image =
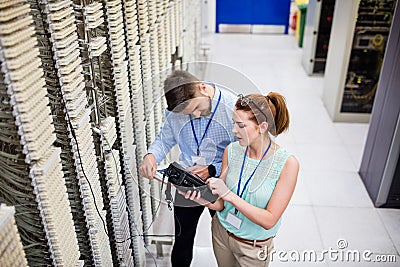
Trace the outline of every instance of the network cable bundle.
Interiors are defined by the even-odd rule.
[[[138,43],[139,41],[139,21],[138,17],[139,11],[137,1],[129,0],[123,1],[125,24],[125,28],[127,51],[129,82],[130,103],[131,107],[133,123],[133,136],[136,141],[133,150],[129,155],[125,155],[127,157],[126,174],[127,179],[125,181],[127,196],[127,201],[130,208],[132,243],[135,256],[135,264],[141,267],[144,263],[144,250],[142,242],[139,237],[143,230],[142,217],[141,201],[139,177],[139,173],[137,167],[142,157],[138,156],[145,153],[144,110],[144,102],[142,86],[142,70],[140,53],[141,47]]]
[[[45,76],[46,86],[50,104],[56,136],[55,146],[61,147],[61,161],[70,205],[73,217],[75,230],[77,235],[81,259],[88,264],[93,264],[89,235],[86,223],[86,217],[79,189],[80,185],[75,165],[74,154],[74,150],[69,131],[68,119],[65,108],[65,103],[60,88],[60,83],[55,62],[53,58],[52,45],[48,37],[49,29],[50,28],[47,22],[46,16],[43,10],[46,6],[40,5],[35,1],[30,1],[31,13],[33,15],[38,42],[42,66]],[[82,91],[85,85],[78,80],[71,80],[69,86],[76,88],[75,93],[79,94],[78,86]],[[78,48],[78,43],[75,41],[68,51],[73,50]],[[78,95],[68,94],[75,98]]]
[[[129,188],[139,185],[139,190],[138,194],[141,205],[142,217],[142,221],[135,226],[143,231],[145,242],[149,244],[149,240],[147,236],[152,219],[150,198],[151,188],[147,179],[142,178],[137,170],[136,166],[140,164],[142,159],[146,152],[147,143],[146,140],[146,123],[149,123],[147,114],[151,114],[155,111],[147,111],[145,107],[145,102],[149,106],[153,98],[148,92],[153,89],[144,83],[149,82],[149,66],[151,65],[148,44],[143,41],[143,37],[149,29],[149,21],[148,7],[146,1],[141,1],[136,4],[136,1],[125,1],[126,10],[127,24],[126,28],[128,39],[127,37],[129,67],[131,87],[131,99],[134,124],[134,134],[136,142],[136,160],[131,169],[138,177],[135,181],[137,184],[130,184]],[[135,13],[131,8],[135,7]],[[137,245],[138,248],[144,247]]]
[[[107,213],[107,224],[108,234],[114,265],[124,265],[129,266],[133,264],[131,244],[131,236],[137,236],[136,225],[121,223],[121,218],[128,218],[131,222],[135,221],[134,215],[140,211],[134,209],[135,204],[127,201],[127,195],[133,194],[135,190],[126,190],[125,186],[121,186],[117,189],[111,191],[110,174],[110,164],[114,164],[115,177],[121,176],[121,183],[134,179],[127,168],[131,160],[136,160],[132,156],[134,152],[133,122],[131,108],[129,87],[127,54],[125,40],[123,6],[121,0],[107,1],[104,5],[99,2],[93,2],[83,7],[82,21],[96,21],[104,18],[101,23],[95,23],[92,27],[86,23],[82,24],[82,28],[79,32],[89,45],[94,40],[102,38],[109,40],[109,49],[104,49],[100,57],[94,60],[97,55],[92,55],[89,50],[89,59],[82,56],[92,67],[87,69],[90,73],[86,82],[86,88],[102,96],[90,102],[99,110],[92,121],[99,122],[99,125],[94,124],[102,130],[95,128],[97,142],[96,151],[98,159],[100,180],[102,187],[103,199]],[[118,148],[112,154],[113,156],[118,151],[118,160],[111,161],[108,152],[114,147]],[[124,203],[117,204],[114,199],[121,199]],[[75,14],[79,13],[79,8],[75,8]],[[81,51],[84,51],[85,46],[81,46]],[[101,97],[105,100],[99,103]],[[93,91],[89,85],[93,85]],[[96,87],[103,89],[99,91]]]
[[[129,222],[127,210],[125,188],[122,184],[122,178],[120,174],[119,164],[119,151],[115,150],[107,152],[106,159],[106,166],[108,194],[109,201],[110,201],[113,230],[116,241],[116,255],[120,265],[130,266],[134,266],[134,262],[132,256],[132,252],[130,246],[131,242],[130,241]]]
[[[101,21],[97,22],[101,17],[98,13],[88,22],[83,22],[85,18],[78,16],[76,20],[72,1],[42,1],[41,11],[45,16],[50,36],[50,41],[54,55],[59,83],[67,118],[67,129],[70,135],[70,142],[72,146],[72,155],[79,184],[78,190],[73,194],[79,194],[82,200],[88,236],[90,246],[85,248],[91,251],[83,251],[88,257],[84,259],[86,264],[101,265],[112,264],[111,252],[109,240],[105,229],[106,213],[103,200],[94,140],[91,129],[91,119],[98,117],[99,109],[98,104],[89,108],[89,104],[96,102],[97,98],[96,83],[92,81],[92,89],[87,94],[86,82],[83,74],[87,74],[94,71],[93,62],[86,59],[97,57],[105,50],[105,39],[100,36],[90,36],[83,38],[78,38],[79,27],[84,23],[89,29],[100,25]],[[87,57],[82,60],[79,48],[83,46]],[[96,6],[86,12],[96,12]]]
[[[178,43],[176,39],[176,31],[175,26],[177,25],[176,20],[177,20],[176,11],[177,3],[175,2],[171,2],[169,5],[167,12],[168,12],[169,16],[169,20],[170,26],[169,24],[170,32],[170,41],[169,45],[172,53],[175,56],[178,48]]]
[[[103,119],[108,115],[107,103],[110,97],[105,93],[107,89],[101,78],[108,72],[103,68],[101,59],[103,58],[107,48],[105,31],[101,27],[104,23],[103,7],[101,3],[95,2],[89,3],[85,1],[75,1],[73,4],[78,37],[80,54],[82,62],[85,84],[86,95],[90,109],[90,117],[91,125],[95,125],[95,127],[105,128],[103,133],[114,141],[114,132],[111,128],[115,127],[114,117],[106,117],[110,120]],[[118,257],[115,233],[115,223],[112,219],[112,207],[108,193],[106,168],[105,157],[105,148],[100,135],[94,134],[93,139],[95,152],[102,198],[105,217],[101,231],[106,233],[108,237],[112,261],[114,264],[123,262],[122,257]]]
[[[151,228],[161,201],[160,184],[139,176],[138,167],[161,125],[166,105],[162,89],[163,81],[173,68],[178,68],[183,61],[193,61],[200,31],[190,36],[191,42],[183,42],[183,31],[193,30],[193,22],[199,18],[184,19],[183,8],[195,6],[196,0],[161,1],[112,0],[108,1],[82,0],[14,0],[0,2],[0,99],[0,130],[0,202],[16,207],[15,219],[27,263],[21,261],[21,265],[38,266],[144,266],[146,245],[150,244]],[[187,57],[181,51],[192,51]],[[189,15],[199,15],[198,10]]]
[[[178,0],[174,3],[173,8],[173,15],[172,24],[173,22],[172,28],[173,32],[172,33],[172,38],[174,42],[174,44],[177,48],[178,51],[174,52],[176,53],[178,58],[180,57],[179,52],[179,51],[181,47],[181,30],[183,23],[184,17],[182,16],[181,18],[180,14],[182,13],[183,4],[183,0]]]
[[[152,60],[150,52],[150,40],[146,38],[150,27],[149,25],[151,21],[155,21],[154,15],[149,15],[149,10],[155,11],[152,13],[157,15],[155,2],[149,3],[142,1],[125,1],[124,4],[125,7],[127,43],[128,48],[128,65],[130,84],[131,106],[133,115],[133,124],[134,128],[133,133],[136,141],[135,166],[138,166],[146,152],[147,140],[155,137],[154,118],[154,110],[151,109],[155,100],[152,94],[151,74]],[[136,189],[140,198],[141,208],[140,215],[141,213],[141,222],[134,226],[146,233],[144,235],[145,242],[149,245],[149,241],[146,235],[153,219],[151,212],[152,208],[150,195],[152,188],[147,179],[142,178],[136,168],[130,168],[135,178],[134,183],[129,184],[129,188],[139,185]]]
[[[162,43],[158,39],[158,28],[162,27],[161,23],[160,25],[161,19],[157,22],[157,14],[156,1],[152,1],[152,3],[149,3],[150,25],[149,30],[150,46],[151,68],[151,83],[153,98],[152,105],[151,109],[154,115],[154,120],[153,124],[155,133],[159,131],[162,121],[164,111],[162,108],[162,104],[161,99],[163,96],[163,83],[161,78],[166,66],[159,63],[164,61],[160,56],[159,51],[162,50]],[[151,207],[152,217],[154,218],[156,215],[158,204],[161,197],[159,193],[159,183],[152,179],[150,188],[151,200]]]
[[[24,247],[30,247],[25,252],[29,265],[36,266],[53,265],[80,266],[78,243],[73,224],[60,158],[60,149],[53,146],[55,139],[54,129],[44,80],[35,35],[35,31],[29,5],[21,1],[15,1],[1,2],[0,7],[0,55],[1,71],[0,75],[1,113],[1,145],[2,149],[0,159],[2,167],[0,183],[0,202],[16,206],[17,213],[16,220]]]
[[[150,25],[150,15],[148,1],[138,0],[139,20],[139,40],[141,47],[142,84],[144,108],[145,112],[145,132],[147,148],[155,137],[154,112],[152,109],[154,99],[153,94],[152,83],[151,62],[150,39],[150,35],[149,30],[152,25]],[[140,193],[142,210],[143,231],[147,231],[152,221],[151,202],[151,186],[148,179],[139,176]],[[146,235],[144,238],[146,244],[151,244]]]
[[[14,217],[15,212],[15,208],[11,206],[7,206],[3,204],[0,204],[0,261],[0,266],[26,266],[28,265],[23,248]]]
[[[137,169],[142,159],[146,149],[145,141],[144,110],[142,83],[142,74],[140,56],[140,52],[141,46],[136,44],[138,41],[138,25],[136,17],[136,12],[127,13],[131,10],[127,7],[125,10],[128,22],[126,31],[127,33],[128,57],[128,64],[130,87],[130,101],[133,117],[132,115],[134,128],[133,131],[134,139],[136,140],[133,153],[129,155],[124,155],[129,157],[129,165],[126,166],[128,179],[125,180],[127,192],[127,199],[128,205],[133,212],[135,217],[132,219],[131,228],[132,233],[135,233],[136,237],[132,239],[135,256],[135,262],[140,262],[144,262],[144,250],[138,236],[143,228],[141,221],[140,201],[139,184],[139,173]],[[125,2],[126,5],[133,3],[130,7],[134,7],[137,3],[134,1]],[[141,266],[141,264],[137,263],[137,265]]]
[[[196,1],[180,0],[184,2],[181,11],[183,19],[182,25],[183,29],[181,35],[183,36],[179,39],[182,39],[182,51],[181,51],[184,62],[195,62],[197,58],[200,45],[201,21],[201,1]]]
[[[163,95],[162,83],[160,78],[162,71],[160,68],[159,53],[158,55],[159,45],[158,40],[157,29],[161,26],[157,23],[155,23],[151,26],[150,33],[151,69],[152,77],[151,81],[152,81],[153,104],[151,109],[154,114],[154,131],[157,132],[159,131],[162,121],[162,114],[163,112],[161,102],[160,100]],[[151,205],[152,217],[156,216],[156,211],[160,197],[158,187],[159,183],[152,179],[150,188],[151,198]]]
[[[167,18],[167,15],[170,5],[168,1],[163,1],[157,0],[157,7],[156,11],[158,16],[156,21],[155,26],[152,30],[156,36],[152,36],[152,40],[154,40],[158,43],[153,46],[159,46],[153,49],[157,55],[153,55],[153,57],[158,57],[158,68],[159,72],[156,74],[160,84],[159,92],[155,92],[155,104],[159,104],[162,112],[154,115],[159,116],[158,120],[162,122],[164,118],[164,111],[166,107],[166,102],[164,97],[163,86],[163,82],[169,73],[172,68],[172,62],[175,57],[171,58],[171,51],[168,52],[167,46],[170,46],[169,40],[166,36],[170,34],[170,22]],[[157,72],[157,65],[153,64],[155,70],[153,70],[154,74]],[[158,131],[160,125],[156,125],[156,130]]]

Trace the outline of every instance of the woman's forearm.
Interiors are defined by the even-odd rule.
[[[226,196],[224,200],[230,203],[240,212],[250,220],[254,223],[261,226],[266,229],[272,228],[277,222],[280,217],[276,218],[272,213],[265,209],[259,208],[247,202],[234,193],[232,192]]]
[[[220,211],[222,211],[224,208],[224,201],[221,199],[216,200],[214,203],[208,202],[205,206],[213,210]]]

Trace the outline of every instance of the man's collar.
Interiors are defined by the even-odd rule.
[[[208,85],[214,88],[214,94],[212,100],[213,101],[218,101],[219,94],[219,90],[215,84],[213,83],[207,83]]]
[[[210,115],[213,114],[215,106],[215,104],[216,106],[219,98],[220,92],[220,90],[215,84],[211,83],[210,83],[208,84],[214,88],[214,95],[211,102],[211,112],[209,116],[206,117],[212,116]]]

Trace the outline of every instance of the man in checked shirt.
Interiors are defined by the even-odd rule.
[[[154,141],[150,146],[140,168],[141,175],[151,179],[155,176],[158,164],[164,159],[173,146],[178,145],[180,150],[179,163],[205,180],[210,177],[219,177],[221,171],[222,157],[225,147],[235,139],[232,133],[232,113],[237,97],[230,92],[210,83],[203,82],[187,71],[177,70],[168,76],[164,82],[164,90],[168,108],[165,113],[165,121]],[[195,202],[186,199],[180,194],[176,192],[174,205],[175,223],[175,240],[172,251],[171,260],[173,267],[189,267],[192,260],[194,239],[198,222],[204,207],[199,205]],[[216,213],[210,210],[211,217]]]

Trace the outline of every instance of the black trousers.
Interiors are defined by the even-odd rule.
[[[175,227],[175,240],[172,251],[171,255],[171,259],[172,267],[189,267],[191,263],[193,256],[193,248],[197,225],[200,217],[205,207],[197,204],[190,206],[183,206],[176,203],[181,203],[183,196],[176,194],[175,199],[174,213]],[[215,214],[215,210],[209,210],[211,217]]]

